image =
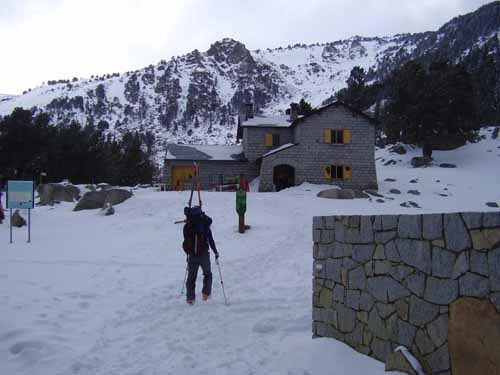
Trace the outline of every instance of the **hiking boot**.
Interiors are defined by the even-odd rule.
[[[208,300],[210,296],[206,294],[202,294],[202,299],[203,301],[207,301]]]
[[[194,300],[188,300],[186,301],[188,305],[194,305]]]

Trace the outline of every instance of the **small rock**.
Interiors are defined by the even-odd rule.
[[[391,159],[389,160],[388,161],[384,163],[384,167],[385,166],[393,164],[395,165],[396,163],[396,161]]]
[[[365,192],[371,195],[376,197],[383,198],[383,195],[379,194],[376,190],[366,190]]]
[[[397,180],[393,178],[387,178],[383,181],[390,182],[394,182]]]
[[[414,195],[418,195],[417,196],[421,194],[418,190],[410,190],[406,193]]]
[[[382,199],[376,199],[376,202],[380,203],[384,203],[386,202]]]
[[[395,194],[401,194],[401,191],[397,189],[392,189],[388,192],[390,193]]]
[[[415,202],[411,201],[408,202],[412,207],[417,208],[422,208]]]
[[[395,145],[389,149],[389,152],[397,153],[398,154],[403,155],[407,153],[407,152],[404,146],[400,145]]]
[[[456,168],[456,165],[449,163],[443,163],[438,165],[440,166],[438,167],[445,168]]]
[[[443,197],[448,197],[448,195],[446,194],[440,193],[439,195]]]
[[[418,179],[413,179],[408,182],[410,183],[418,183]]]
[[[20,228],[26,225],[26,221],[21,215],[18,209],[16,209],[13,215],[11,220],[12,226]]]
[[[437,183],[440,183],[440,180],[436,180]]]
[[[499,205],[495,202],[488,202],[485,204],[489,207],[494,208],[499,208]]]
[[[430,165],[432,159],[428,157],[413,157],[411,160],[411,165],[416,168]]]

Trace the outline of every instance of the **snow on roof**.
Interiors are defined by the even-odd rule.
[[[292,143],[287,143],[275,149],[274,149],[263,155],[263,157],[269,156],[276,153],[292,147],[297,145]]]
[[[252,118],[242,122],[242,127],[289,127],[292,123],[289,115],[275,115],[271,116],[255,116]]]
[[[217,160],[240,161],[244,160],[243,151],[243,147],[240,145],[192,145],[168,144],[166,150],[166,159],[169,160],[175,159],[182,160]]]

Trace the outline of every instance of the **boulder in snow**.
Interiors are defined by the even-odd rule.
[[[454,168],[458,167],[454,164],[448,163],[443,163],[439,165],[439,167],[444,168]]]
[[[488,202],[485,204],[489,207],[494,208],[499,208],[499,205],[495,202]]]
[[[56,202],[74,202],[80,198],[80,190],[78,187],[71,185],[66,185],[51,183],[47,184],[39,185],[37,188],[40,198],[39,205],[52,205]]]
[[[411,165],[416,168],[430,165],[432,159],[428,157],[413,157],[411,160]]]
[[[16,209],[12,216],[11,221],[12,226],[20,228],[26,225],[26,221],[21,215],[18,209]]]
[[[319,197],[330,199],[346,199],[365,198],[369,198],[369,196],[363,192],[359,190],[347,189],[327,189],[329,190],[324,190],[317,194],[318,198]]]
[[[406,154],[407,152],[404,146],[402,145],[394,145],[388,150],[391,152],[396,153],[402,155]]]
[[[77,211],[89,209],[95,209],[102,208],[108,203],[115,205],[119,204],[132,197],[132,192],[122,189],[113,188],[109,190],[99,191],[94,191],[88,192],[83,196],[75,207],[73,211]]]

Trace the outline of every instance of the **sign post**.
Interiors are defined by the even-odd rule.
[[[242,189],[241,189],[236,192],[236,210],[239,216],[239,233],[244,233],[245,231],[245,216],[247,199],[246,198],[246,191]]]
[[[7,207],[10,211],[10,243],[12,243],[12,209],[28,209],[28,243],[32,242],[31,241],[31,217],[30,212],[34,207],[34,181],[16,181],[12,180],[8,181],[7,188]]]

